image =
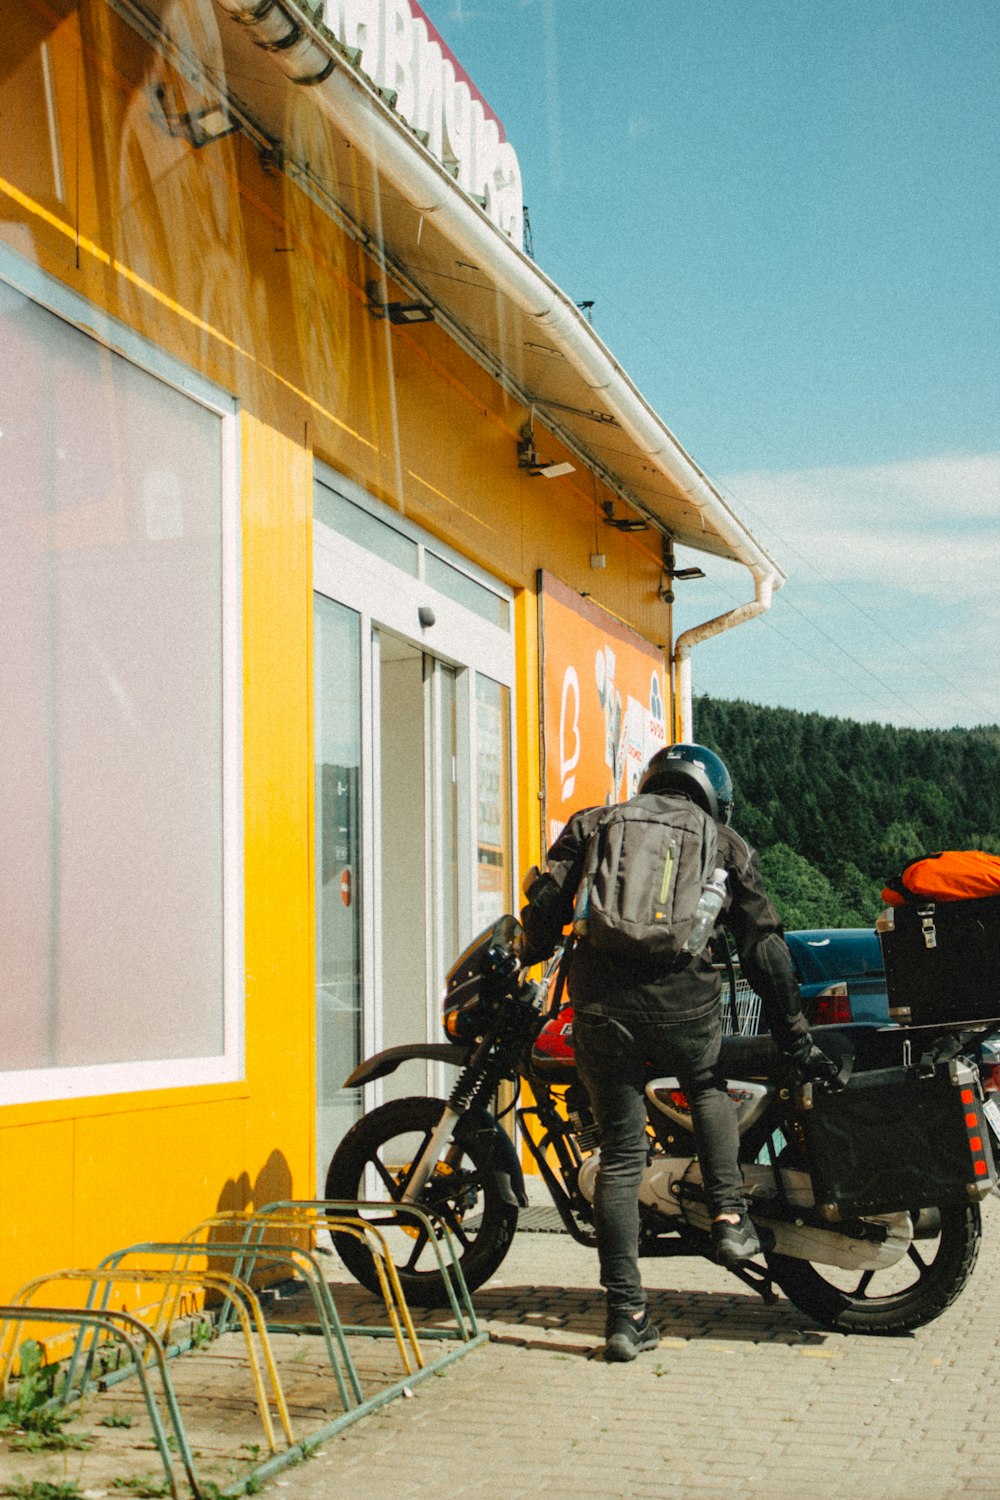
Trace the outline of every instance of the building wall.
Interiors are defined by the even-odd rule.
[[[86,1264],[128,1240],[175,1236],[215,1210],[309,1192],[312,1181],[314,1041],[311,699],[311,499],[313,459],[319,457],[514,587],[518,659],[518,831],[522,866],[540,854],[536,575],[543,566],[657,643],[669,644],[670,615],[659,597],[659,539],[600,530],[607,569],[593,571],[595,495],[587,473],[553,481],[528,478],[516,465],[516,440],[526,414],[435,325],[396,329],[367,312],[364,288],[376,271],[355,242],[283,175],[265,171],[248,140],[233,134],[199,150],[164,128],[157,92],[175,116],[197,103],[188,84],[101,0],[26,0],[6,15],[0,60],[0,114],[21,124],[0,134],[0,240],[176,359],[239,398],[241,413],[246,1070],[242,1083],[0,1108],[0,1173],[8,1206],[0,1232],[0,1296],[51,1265]],[[219,56],[217,9],[194,3],[176,7],[171,18],[207,63]],[[308,155],[321,160],[326,126],[303,90],[296,90],[287,132]]]

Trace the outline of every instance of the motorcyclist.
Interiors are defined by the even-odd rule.
[[[721,978],[705,956],[683,957],[666,970],[628,964],[590,945],[585,937],[576,941],[567,982],[574,1007],[574,1045],[579,1071],[589,1093],[600,1133],[601,1155],[594,1202],[601,1280],[607,1299],[605,1359],[622,1363],[657,1345],[660,1335],[649,1319],[638,1266],[640,1180],[648,1159],[644,1086],[648,1066],[677,1078],[689,1102],[704,1186],[712,1218],[711,1230],[716,1260],[732,1268],[766,1248],[748,1215],[739,1165],[736,1112],[718,1068],[721,1040]],[[711,750],[695,744],[678,744],[655,753],[641,778],[638,793],[687,797],[711,816],[717,825],[719,863],[725,868],[727,893],[719,921],[733,934],[744,976],[761,998],[771,1032],[798,1078],[834,1076],[837,1067],[812,1041],[778,914],[764,891],[757,855],[729,825],[733,802],[732,781],[723,760]],[[521,914],[531,961],[551,955],[573,917],[573,901],[589,836],[607,809],[599,806],[574,813],[549,851],[547,871],[526,877],[528,903]]]

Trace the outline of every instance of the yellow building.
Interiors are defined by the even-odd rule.
[[[0,395],[3,742],[0,967],[0,1298],[29,1276],[142,1238],[173,1237],[214,1209],[315,1193],[332,1146],[362,1104],[340,1086],[358,1056],[381,1045],[436,1036],[439,978],[460,944],[517,900],[519,877],[575,802],[624,795],[645,752],[689,728],[691,641],[763,610],[782,575],[633,386],[577,308],[524,253],[517,153],[455,60],[410,0],[330,0],[325,10],[281,0],[24,0],[5,11],[0,51]],[[750,572],[747,605],[674,642],[669,598],[675,543],[738,559]]]

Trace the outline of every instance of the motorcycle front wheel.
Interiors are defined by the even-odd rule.
[[[971,1274],[977,1258],[981,1234],[981,1219],[977,1204],[931,1210],[938,1233],[914,1239],[898,1264],[878,1271],[849,1271],[774,1254],[767,1256],[769,1271],[791,1302],[825,1328],[842,1332],[889,1335],[912,1331],[934,1320],[958,1297]]]
[[[494,1161],[496,1129],[479,1131],[470,1123],[459,1145],[450,1144],[423,1191],[418,1204],[449,1229],[468,1289],[474,1291],[494,1274],[510,1248],[518,1216],[518,1204],[504,1198]],[[347,1133],[331,1160],[326,1182],[327,1200],[385,1199],[387,1203],[400,1201],[415,1164],[440,1119],[445,1101],[411,1096],[390,1102],[362,1117]],[[434,1242],[424,1226],[395,1218],[388,1209],[365,1209],[362,1216],[386,1235],[406,1300],[425,1307],[442,1307],[450,1304],[435,1249],[441,1250],[447,1264],[448,1250],[438,1239]],[[335,1247],[349,1272],[371,1292],[381,1292],[376,1266],[362,1239],[336,1228],[336,1217],[331,1215],[331,1232]]]

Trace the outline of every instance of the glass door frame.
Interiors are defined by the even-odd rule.
[[[355,611],[360,616],[362,745],[360,787],[360,869],[363,1057],[381,1048],[383,996],[380,959],[384,919],[381,899],[378,632],[396,636],[445,666],[454,668],[458,735],[458,944],[473,936],[477,871],[476,726],[475,675],[484,676],[508,689],[511,787],[516,786],[514,703],[515,699],[515,650],[512,591],[454,551],[319,462],[314,468],[317,484],[343,498],[377,524],[415,545],[413,575],[318,519],[313,525],[313,584],[315,592]],[[439,578],[452,571],[495,597],[505,609],[507,627],[491,622],[427,582],[424,569],[429,553]],[[445,955],[442,922],[437,918],[429,932],[426,984],[426,1038],[415,1035],[411,1041],[440,1041],[439,998],[444,969],[455,955]],[[513,901],[517,868],[517,818],[512,804],[507,809],[511,855],[509,895]],[[445,1087],[443,1064],[428,1064],[425,1087],[437,1093]],[[424,714],[440,715],[439,681],[433,672]],[[366,1108],[380,1101],[382,1088],[377,1082],[366,1097]],[[428,735],[432,756],[440,754],[440,734]],[[441,869],[428,871],[427,899],[430,908],[430,881],[443,878]],[[441,768],[435,762],[428,773],[437,778]],[[430,848],[440,848],[440,837],[430,840]],[[412,1081],[419,1065],[408,1063]]]

